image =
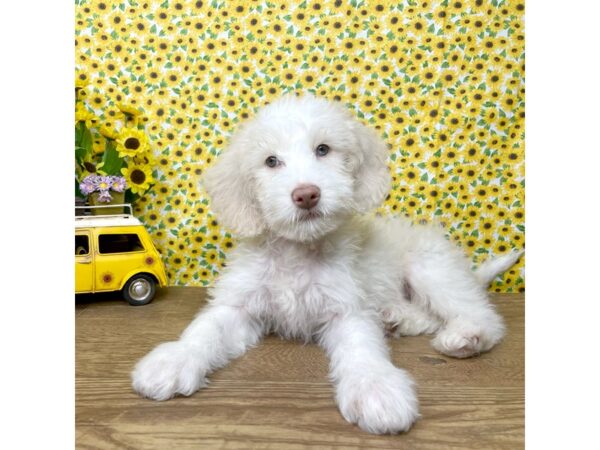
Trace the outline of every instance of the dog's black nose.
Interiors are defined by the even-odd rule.
[[[292,195],[292,199],[295,205],[300,208],[308,210],[317,205],[320,199],[320,190],[317,186],[313,185],[301,185],[293,190]]]

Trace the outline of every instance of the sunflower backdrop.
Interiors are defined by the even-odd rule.
[[[309,0],[301,2],[239,0],[235,1],[76,1],[76,78],[88,83],[88,98],[102,98],[109,107],[123,102],[138,106],[149,119],[146,128],[157,163],[152,174],[157,184],[135,204],[135,212],[146,225],[164,257],[171,285],[207,285],[216,276],[235,242],[211,214],[209,201],[198,185],[198,178],[224,147],[229,135],[239,122],[253,115],[257,108],[287,92],[309,92],[345,103],[362,121],[377,129],[390,146],[389,166],[394,178],[393,189],[379,212],[386,214],[406,214],[416,221],[437,221],[476,260],[524,246],[524,0],[412,1]],[[492,286],[492,290],[504,292],[524,291],[523,261]],[[106,113],[88,102],[88,108],[101,116]]]

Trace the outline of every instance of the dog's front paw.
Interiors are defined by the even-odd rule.
[[[205,371],[201,365],[201,361],[197,358],[186,344],[180,341],[162,343],[138,362],[132,373],[132,381],[133,389],[142,396],[156,400],[167,400],[178,394],[188,396],[195,392],[206,384]]]
[[[418,417],[418,402],[413,381],[403,370],[393,367],[377,375],[370,374],[346,377],[337,385],[337,401],[341,413],[346,420],[352,423],[356,423],[361,429],[374,434],[393,434],[408,431]]]
[[[497,316],[484,325],[476,325],[470,322],[457,319],[448,323],[445,327],[441,329],[432,341],[432,346],[441,353],[458,358],[465,358],[477,355],[481,353],[489,350],[501,340],[504,334],[504,326],[500,318]]]

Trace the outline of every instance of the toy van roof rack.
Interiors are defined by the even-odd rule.
[[[88,211],[84,211],[84,215],[75,215],[75,228],[102,227],[116,227],[137,226],[142,225],[141,221],[132,214],[132,206],[129,204],[113,204],[111,205],[85,206],[75,207],[79,209],[88,209]],[[90,210],[98,209],[115,208],[128,208],[129,213],[107,214],[91,214]]]
[[[75,206],[76,212],[80,210],[84,213],[81,215],[76,214],[75,219],[87,218],[94,217],[94,218],[103,217],[127,217],[132,216],[132,208],[131,204],[117,204],[99,205],[91,206],[92,205],[85,206]],[[129,212],[120,213],[114,214],[115,213],[107,214],[86,214],[86,210],[100,210],[109,208],[113,209],[119,207],[127,209],[128,207]]]

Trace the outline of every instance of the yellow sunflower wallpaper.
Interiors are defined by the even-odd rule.
[[[122,174],[140,195],[134,204],[134,213],[145,225],[163,257],[170,285],[209,286],[226,262],[228,253],[237,243],[211,212],[210,201],[198,182],[225,147],[232,131],[264,105],[285,93],[310,93],[345,104],[362,122],[377,130],[389,146],[388,162],[394,185],[378,212],[384,215],[405,215],[416,221],[438,222],[475,262],[524,246],[524,132],[525,96],[524,2],[520,0],[411,1],[307,0],[298,2],[237,0],[229,1],[151,0],[75,1],[76,82],[80,93],[77,115],[90,129],[95,151],[102,152],[106,139],[113,139],[120,153],[128,155],[128,143],[144,146],[144,157],[133,158]],[[495,292],[524,292],[524,258],[490,287]],[[136,129],[126,124],[135,115]]]

